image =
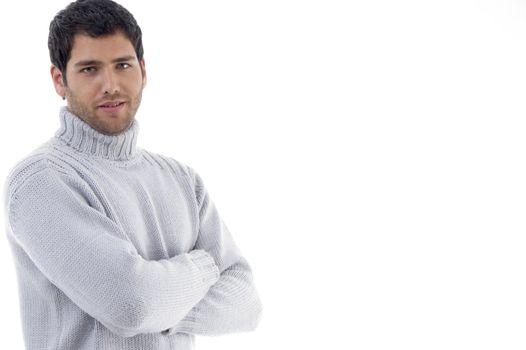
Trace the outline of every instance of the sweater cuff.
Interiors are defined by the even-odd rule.
[[[189,252],[190,258],[194,264],[198,267],[201,272],[202,278],[204,283],[210,286],[216,283],[219,278],[219,269],[214,260],[210,254],[203,250],[194,250]]]

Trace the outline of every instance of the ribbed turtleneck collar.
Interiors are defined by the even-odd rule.
[[[90,155],[94,155],[113,160],[127,160],[133,158],[136,153],[136,145],[139,128],[137,120],[134,120],[129,128],[120,134],[114,135],[106,135],[94,129],[80,118],[68,111],[66,107],[62,107],[60,111],[60,127],[55,136],[63,141],[70,146],[79,151]]]

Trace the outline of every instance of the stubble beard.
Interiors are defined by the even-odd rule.
[[[96,113],[97,107],[92,107],[95,109],[91,109],[79,100],[73,92],[68,88],[66,88],[66,98],[68,102],[68,110],[77,116],[93,128],[103,134],[111,136],[119,134],[127,130],[132,124],[135,118],[135,115],[140,105],[142,98],[142,90],[133,98],[127,100],[129,105],[129,109],[126,113],[124,126],[120,127],[99,118]],[[119,98],[118,94],[115,98]]]

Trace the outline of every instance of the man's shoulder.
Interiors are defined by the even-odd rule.
[[[4,196],[8,197],[12,196],[14,192],[28,180],[48,170],[52,171],[56,171],[55,167],[52,162],[49,162],[51,150],[51,142],[47,141],[23,157],[10,168],[4,182]]]
[[[142,149],[143,154],[145,158],[151,162],[154,162],[158,164],[162,167],[167,167],[173,171],[188,177],[192,178],[194,175],[194,169],[185,162],[170,156],[164,154],[153,152],[148,150]]]

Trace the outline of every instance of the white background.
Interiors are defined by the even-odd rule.
[[[176,158],[198,170],[222,216],[251,265],[264,307],[263,319],[256,332],[197,339],[197,349],[526,349],[526,221],[526,104],[526,2],[506,0],[387,1],[291,1],[122,1],[142,26],[149,82],[137,118],[142,126],[138,146]],[[58,111],[63,101],[55,94],[50,80],[47,35],[49,22],[69,1],[5,2],[0,9],[1,63],[0,175],[4,178],[13,164],[53,135],[58,126]],[[0,239],[1,311],[2,348],[22,349],[16,278],[6,237]]]

